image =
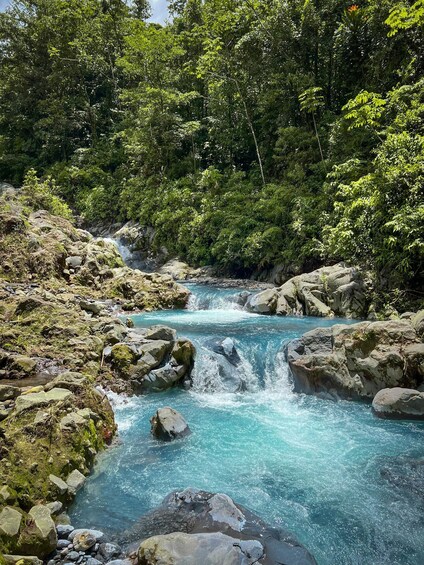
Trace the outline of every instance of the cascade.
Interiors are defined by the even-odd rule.
[[[418,422],[383,421],[374,418],[368,405],[346,401],[336,402],[293,393],[283,351],[284,343],[315,327],[337,323],[341,320],[263,316],[246,312],[239,305],[237,296],[241,290],[212,288],[204,285],[190,285],[193,296],[187,310],[147,312],[132,317],[136,327],[164,324],[175,328],[180,336],[188,337],[195,343],[197,352],[191,390],[173,389],[164,393],[128,398],[111,394],[119,431],[119,443],[100,457],[92,475],[78,495],[71,512],[72,524],[96,527],[116,535],[132,526],[142,514],[158,505],[169,492],[191,486],[215,492],[224,492],[269,521],[287,528],[313,553],[320,565],[361,565],[366,563],[384,565],[419,565],[424,564],[422,474],[424,455],[424,426]],[[160,406],[171,406],[183,414],[193,432],[188,438],[163,445],[151,437],[149,419]]]

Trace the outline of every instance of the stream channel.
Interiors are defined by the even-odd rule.
[[[348,321],[302,317],[261,316],[243,311],[235,299],[240,290],[197,285],[188,285],[193,294],[187,310],[159,311],[132,316],[137,328],[165,323],[195,343],[197,352],[191,391],[176,389],[164,393],[128,398],[111,395],[119,431],[119,442],[98,457],[94,471],[78,495],[70,513],[73,526],[95,527],[113,535],[128,529],[142,514],[158,505],[169,492],[190,486],[227,494],[272,524],[280,525],[293,533],[312,553],[320,565],[423,565],[424,558],[424,423],[380,420],[372,415],[370,404],[330,400],[294,393],[282,351],[284,343],[314,328]],[[193,433],[187,438],[166,444],[154,440],[150,434],[149,420],[158,407],[171,406],[183,414]],[[239,357],[234,364],[217,351],[216,343],[225,338],[232,340]],[[231,350],[231,342],[227,339],[224,346]]]

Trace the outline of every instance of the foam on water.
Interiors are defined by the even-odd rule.
[[[424,496],[421,488],[424,472],[424,427],[421,423],[379,420],[373,416],[369,405],[344,401],[334,402],[293,393],[282,349],[283,343],[315,327],[335,323],[331,320],[258,316],[241,311],[216,309],[212,299],[213,310],[157,312],[134,317],[137,326],[165,323],[196,342],[197,356],[193,391],[174,390],[166,393],[128,399],[111,394],[119,430],[119,443],[102,455],[85,487],[79,494],[71,513],[74,525],[94,526],[112,532],[118,532],[130,526],[145,512],[158,504],[170,491],[191,486],[225,493],[255,511],[269,522],[286,527],[314,554],[320,565],[422,565],[424,561]],[[185,416],[193,432],[189,437],[171,444],[162,444],[151,438],[149,420],[159,406],[171,405]],[[218,353],[210,348],[210,339],[231,338],[241,359],[240,365],[229,367]],[[235,379],[242,377],[247,384],[245,392],[227,392],[228,377]],[[214,294],[215,289],[195,288],[195,292]]]

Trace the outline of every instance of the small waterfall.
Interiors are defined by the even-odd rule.
[[[113,244],[117,249],[126,265],[134,269],[138,269],[144,272],[152,272],[154,266],[150,260],[142,257],[142,255],[139,251],[135,251],[129,246],[120,238],[105,237],[101,238]]]
[[[235,290],[234,288],[230,289],[203,287],[200,285],[186,285],[189,289],[194,291],[190,297],[187,307],[187,309],[192,311],[205,310],[242,310],[247,298],[250,293],[246,291]]]

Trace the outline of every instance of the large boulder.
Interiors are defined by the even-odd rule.
[[[219,532],[191,534],[178,532],[165,535],[152,537],[144,541],[140,546],[138,552],[138,565],[155,565],[159,563],[173,565],[251,565],[258,562],[264,555],[263,545],[257,540],[241,540],[236,542],[233,538]]]
[[[40,557],[45,557],[51,553],[56,547],[58,539],[55,525],[49,509],[43,505],[36,505],[29,511],[25,527],[21,533],[19,540],[19,551],[28,555],[36,555]]]
[[[418,388],[424,380],[424,349],[414,329],[407,321],[393,321],[381,322],[362,322],[350,325],[336,325],[326,328],[318,328],[304,334],[301,338],[290,342],[286,347],[286,355],[293,378],[296,391],[310,394],[325,393],[346,398],[366,398],[371,400],[379,390],[390,387],[403,387]]]
[[[380,390],[375,396],[372,405],[374,413],[379,417],[393,419],[417,419],[424,420],[424,392],[420,392],[416,390],[397,387]]]
[[[171,259],[161,267],[160,267],[158,271],[159,273],[171,276],[175,280],[184,280],[198,276],[199,270],[192,268],[188,264],[178,260],[179,259]]]
[[[38,392],[19,396],[16,401],[15,410],[14,414],[17,415],[21,412],[32,409],[49,406],[53,404],[65,402],[73,396],[72,392],[66,389],[58,388],[54,388],[46,392]]]
[[[166,565],[197,565],[201,563],[212,565],[220,565],[227,564],[226,557],[229,564],[241,564],[254,563],[272,565],[316,565],[315,558],[287,532],[281,529],[269,526],[253,513],[236,503],[225,494],[215,494],[191,488],[180,492],[170,493],[158,508],[143,516],[137,525],[124,536],[123,543],[132,545],[135,541],[141,542],[138,553],[139,565],[148,565],[152,563]],[[153,560],[160,556],[162,560]]]
[[[275,289],[268,289],[252,296],[248,299],[245,308],[252,312],[269,314],[290,315],[297,315],[301,314],[320,317],[339,316],[350,318],[363,318],[367,316],[370,302],[368,283],[359,269],[352,267],[347,267],[343,264],[338,264],[333,266],[320,268],[310,273],[306,273],[294,277]]]
[[[151,419],[151,432],[155,438],[165,441],[170,441],[187,436],[191,433],[189,426],[182,415],[175,410],[169,407],[165,407],[157,410],[156,414]]]

